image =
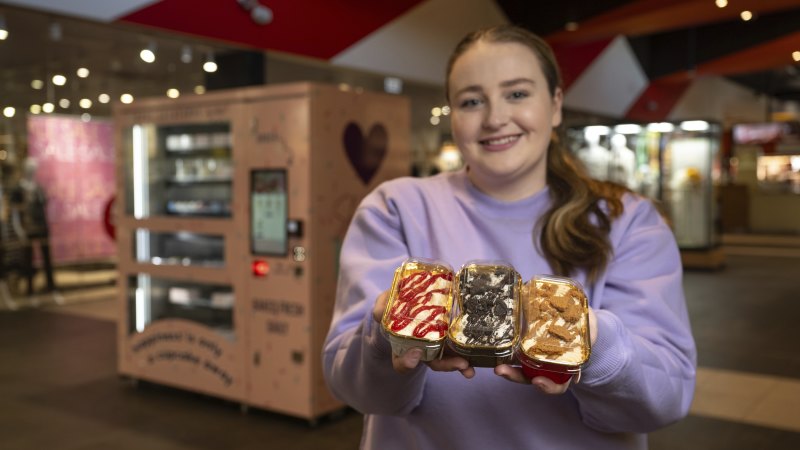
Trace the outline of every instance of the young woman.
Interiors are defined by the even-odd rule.
[[[562,122],[562,94],[556,60],[546,43],[526,30],[507,25],[471,32],[456,48],[447,67],[446,91],[451,110],[452,133],[467,165],[464,170],[422,179],[406,178],[386,182],[365,198],[354,217],[343,246],[336,307],[323,355],[324,374],[333,394],[365,415],[363,449],[586,449],[646,449],[646,433],[686,416],[694,390],[696,355],[682,288],[682,267],[673,234],[650,202],[617,186],[590,180],[553,133]],[[508,261],[526,280],[537,274],[567,275],[582,284],[588,297],[592,352],[579,381],[557,384],[545,377],[527,378],[518,366],[502,365],[492,368],[472,368],[464,358],[447,354],[440,360],[422,363],[419,350],[395,355],[379,324],[394,271],[409,256],[445,261],[454,268],[475,259]]]

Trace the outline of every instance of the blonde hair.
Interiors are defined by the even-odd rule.
[[[547,179],[552,205],[538,221],[533,233],[534,243],[557,275],[572,276],[580,269],[585,270],[589,281],[594,281],[604,272],[614,251],[609,239],[611,223],[623,213],[622,195],[629,190],[619,185],[591,179],[577,160],[562,144],[562,131],[559,127],[554,132],[548,148],[547,167]],[[475,31],[464,37],[456,46],[448,62],[446,76],[445,91],[449,101],[449,78],[454,64],[460,56],[478,41],[497,43],[519,43],[529,48],[537,57],[545,77],[551,98],[562,84],[557,61],[550,47],[542,38],[523,28],[511,25],[501,25]]]

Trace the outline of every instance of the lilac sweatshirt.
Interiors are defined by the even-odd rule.
[[[464,171],[427,178],[404,178],[386,182],[365,198],[356,212],[343,245],[335,311],[323,353],[324,375],[333,394],[365,415],[362,449],[646,449],[646,433],[685,417],[690,406],[695,382],[696,352],[685,305],[680,256],[672,233],[650,202],[633,195],[624,196],[625,213],[614,222],[610,237],[615,252],[606,271],[596,283],[587,284],[583,274],[572,277],[583,285],[598,319],[598,337],[578,384],[572,384],[565,395],[552,396],[540,393],[535,387],[514,383],[495,375],[492,368],[477,368],[475,378],[465,379],[457,372],[434,372],[423,363],[410,374],[400,375],[392,369],[390,344],[370,314],[377,296],[391,285],[394,270],[408,257],[430,258],[448,262],[455,270],[471,259],[505,260],[513,265],[526,281],[535,275],[553,273],[535,248],[531,234],[535,223],[550,203],[547,189],[517,202],[500,202],[479,192],[468,180]]]

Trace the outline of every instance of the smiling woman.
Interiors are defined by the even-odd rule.
[[[323,354],[325,377],[334,395],[366,415],[362,448],[474,449],[493,448],[567,448],[646,449],[646,433],[682,418],[688,411],[694,388],[696,357],[681,282],[681,263],[673,235],[652,204],[621,187],[591,180],[554,136],[561,123],[562,92],[557,66],[550,48],[536,35],[515,26],[500,26],[469,33],[456,48],[448,64],[447,87],[453,136],[466,164],[465,169],[425,178],[403,178],[384,183],[360,203],[341,249],[337,302]],[[512,356],[475,359],[448,344],[435,359],[424,346],[391,346],[380,324],[391,298],[388,292],[397,266],[410,258],[428,258],[465,271],[473,261],[489,261],[528,281],[542,274],[557,274],[586,289],[584,347],[592,354],[577,376],[565,380],[524,371]],[[497,335],[491,324],[509,323],[509,308],[491,309],[503,319],[485,321],[480,314],[470,329],[481,329],[481,336]],[[536,307],[540,311],[567,311],[554,300]],[[549,333],[565,337],[563,323],[553,321]],[[508,292],[500,290],[485,293],[493,302]],[[451,317],[449,339],[459,322]]]

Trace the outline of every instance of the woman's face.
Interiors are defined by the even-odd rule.
[[[451,122],[453,137],[468,167],[470,180],[483,192],[503,200],[515,200],[523,198],[541,190],[546,185],[546,160],[552,129],[561,123],[562,92],[558,88],[554,96],[550,95],[547,82],[538,59],[531,49],[520,43],[495,43],[478,41],[456,60],[449,76],[449,98],[451,106]]]

